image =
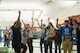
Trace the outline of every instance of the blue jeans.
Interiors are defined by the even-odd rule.
[[[59,53],[61,53],[61,43],[56,41],[54,42],[55,46],[55,53],[57,53],[57,51],[59,48]],[[57,48],[57,47],[58,47],[58,48]]]
[[[49,53],[52,53],[52,40],[48,40],[44,41],[44,43],[45,53],[48,53],[48,46],[49,48]]]
[[[7,45],[8,48],[10,44],[10,40],[5,40],[4,43],[4,47]]]
[[[44,39],[40,39],[40,47],[41,53],[43,53],[43,50],[42,46],[44,43]]]

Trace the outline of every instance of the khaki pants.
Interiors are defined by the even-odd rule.
[[[68,50],[68,53],[71,53],[73,44],[72,43],[72,42],[63,41],[63,49],[64,53],[67,53]]]

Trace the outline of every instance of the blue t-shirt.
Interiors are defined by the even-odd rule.
[[[45,30],[43,29],[41,29],[40,38],[44,38]]]
[[[72,36],[73,26],[62,26],[61,29],[62,36],[64,36],[68,35]]]

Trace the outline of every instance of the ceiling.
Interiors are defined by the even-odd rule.
[[[5,20],[5,23],[11,25],[12,23],[13,22],[17,19],[18,15],[18,10],[22,11],[21,12],[21,20],[23,20],[28,23],[31,23],[31,17],[33,17],[35,19],[39,19],[39,20],[43,19],[44,21],[44,23],[46,23],[48,18],[50,17],[52,22],[55,23],[56,18],[59,18],[60,21],[58,22],[62,22],[66,19],[67,19],[68,16],[79,15],[80,15],[80,0],[1,0],[0,5],[0,25],[3,21],[3,24]]]

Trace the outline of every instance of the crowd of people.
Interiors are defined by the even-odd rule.
[[[49,49],[49,53],[53,53],[52,50],[53,42],[54,40],[55,49],[55,53],[58,53],[57,51],[59,47],[59,53],[62,53],[61,52],[61,43],[62,45],[62,46],[64,53],[67,53],[68,50],[68,53],[71,53],[72,52],[73,42],[73,38],[72,33],[74,29],[76,30],[77,38],[77,52],[80,53],[80,41],[79,43],[80,39],[80,22],[76,22],[78,21],[76,19],[72,20],[72,18],[70,18],[67,20],[65,20],[63,26],[59,25],[58,23],[59,19],[57,17],[56,22],[56,29],[50,21],[50,18],[48,18],[48,23],[47,27],[44,23],[43,25],[43,20],[41,20],[41,24],[39,23],[37,19],[36,20],[37,24],[38,23],[40,30],[41,28],[40,37],[40,49],[41,53],[43,53],[43,49],[42,45],[44,44],[44,53],[48,53],[48,49]],[[26,53],[27,47],[29,47],[29,53],[33,53],[33,33],[32,29],[34,28],[34,22],[32,17],[31,21],[32,19],[32,26],[29,25],[31,24],[28,24],[24,23],[23,19],[21,24],[20,17],[21,13],[19,10],[19,15],[17,21],[14,22],[13,26],[10,27],[11,32],[12,31],[12,38],[9,38],[11,34],[11,33],[10,34],[8,30],[7,29],[8,32],[4,31],[5,40],[4,47],[6,44],[9,48],[10,39],[12,39],[12,48],[14,48],[14,51],[17,53]],[[24,24],[24,29],[23,31],[21,25]],[[21,50],[22,49],[24,50]]]

